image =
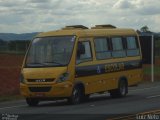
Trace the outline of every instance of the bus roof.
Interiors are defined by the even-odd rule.
[[[53,31],[40,33],[40,34],[36,36],[38,37],[42,37],[57,36],[73,35],[77,36],[82,37],[100,36],[104,36],[117,35],[136,35],[136,34],[135,30],[131,29],[114,28],[106,29],[102,28],[104,29],[65,29]]]

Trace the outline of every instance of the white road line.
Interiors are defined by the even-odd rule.
[[[160,97],[160,95],[153,95],[155,96],[151,96],[145,97],[148,99],[159,97]]]
[[[4,107],[0,108],[0,110],[3,109],[7,109],[14,108],[23,107],[27,105],[20,105],[18,106],[14,106]]]
[[[157,87],[151,87],[139,89],[129,90],[130,91],[135,91],[144,90],[153,89],[160,88],[160,86],[155,86]]]

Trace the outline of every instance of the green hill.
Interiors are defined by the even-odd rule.
[[[34,39],[32,38],[38,34],[38,32],[33,32],[35,33],[25,33],[21,34],[9,33],[0,33],[0,39],[3,40],[11,41],[14,40],[29,40]]]

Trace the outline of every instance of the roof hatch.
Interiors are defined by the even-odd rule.
[[[88,27],[81,25],[70,25],[72,26],[67,26],[63,28],[62,29],[62,30],[66,30],[79,29],[88,29]]]
[[[96,25],[93,27],[90,28],[92,29],[112,29],[116,28],[116,27],[110,24],[106,24],[104,25]]]

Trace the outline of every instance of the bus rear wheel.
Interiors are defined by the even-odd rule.
[[[34,98],[26,98],[26,103],[30,106],[37,106],[39,102],[40,101]]]
[[[119,82],[118,89],[112,90],[110,91],[110,95],[112,98],[125,97],[128,92],[128,85],[126,81],[127,80],[120,80]]]

